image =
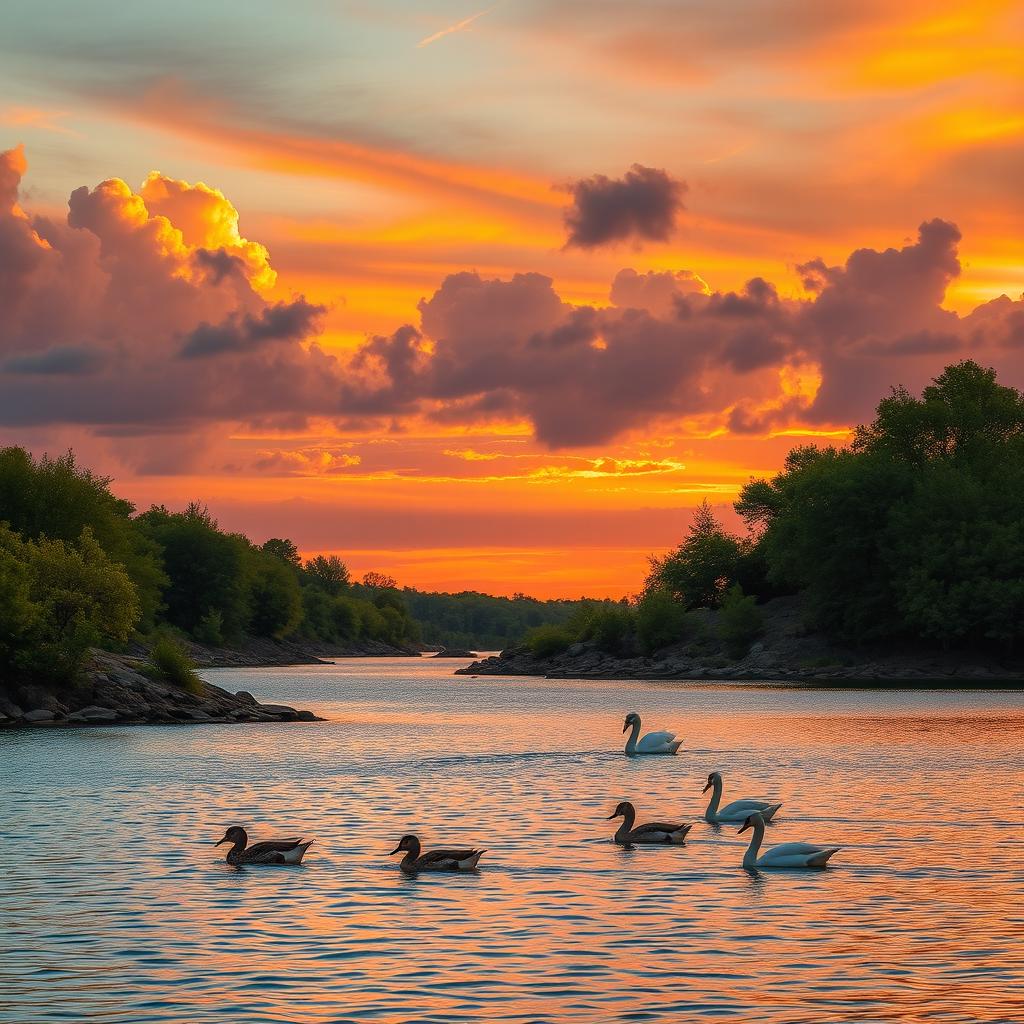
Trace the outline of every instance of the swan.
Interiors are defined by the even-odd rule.
[[[225,858],[228,863],[235,865],[260,864],[300,864],[306,851],[315,840],[303,841],[297,838],[264,841],[248,846],[248,836],[246,830],[238,826],[234,826],[227,829],[223,838],[214,845],[218,846],[226,842],[233,843]]]
[[[625,719],[623,733],[632,728],[631,734],[625,745],[625,753],[630,756],[642,754],[647,755],[675,755],[683,740],[676,740],[674,733],[666,731],[653,732],[646,735],[638,741],[641,724],[640,716],[635,713],[628,713]]]
[[[770,821],[782,805],[778,803],[772,804],[765,801],[750,799],[743,799],[732,802],[723,807],[719,807],[723,789],[723,780],[720,772],[715,771],[709,774],[703,792],[714,789],[704,816],[709,823],[722,822],[743,821],[754,812],[759,812],[765,822]]]
[[[624,800],[618,804],[608,821],[620,816],[624,819],[614,835],[614,841],[622,845],[639,844],[664,844],[683,845],[692,826],[691,824],[667,823],[656,822],[634,827],[636,813],[633,804]]]
[[[769,869],[773,868],[788,869],[824,868],[831,857],[842,848],[838,847],[824,847],[803,843],[785,843],[774,847],[758,858],[758,854],[764,835],[765,825],[763,816],[757,811],[748,816],[739,830],[740,834],[749,828],[753,829],[750,844],[743,858],[743,867],[747,869]]]
[[[389,856],[405,851],[405,855],[398,866],[407,874],[414,874],[420,871],[470,871],[475,869],[480,858],[485,851],[481,849],[439,849],[421,854],[421,841],[414,835],[404,835]]]

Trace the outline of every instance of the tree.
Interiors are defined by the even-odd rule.
[[[331,596],[338,596],[349,584],[349,572],[347,566],[339,557],[334,555],[328,556],[319,555],[307,561],[304,566],[304,572],[309,583],[320,588]]]
[[[289,563],[264,548],[253,548],[248,552],[247,583],[248,594],[249,628],[255,635],[280,639],[292,633],[301,622],[303,611],[302,595],[297,577]]]
[[[646,590],[638,603],[636,611],[636,625],[638,641],[644,653],[650,654],[684,638],[685,630],[686,608],[666,590],[659,588]]]
[[[301,569],[302,561],[297,547],[291,539],[270,538],[261,546],[261,550],[277,558],[295,570]]]
[[[396,589],[398,585],[396,580],[392,577],[382,573],[374,571],[371,571],[364,574],[362,581],[363,586],[374,589]]]
[[[725,593],[718,616],[719,634],[730,656],[737,658],[745,657],[753,640],[763,632],[763,616],[756,604],[756,599],[752,596],[745,596],[740,585],[734,585]]]
[[[716,607],[735,576],[743,546],[740,540],[726,531],[715,517],[706,499],[698,508],[685,540],[676,550],[663,558],[652,557],[645,589],[665,590],[688,607]]]

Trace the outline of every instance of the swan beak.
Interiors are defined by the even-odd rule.
[[[617,812],[607,816],[609,817],[605,820],[611,820],[619,816],[618,812]]]
[[[627,721],[624,725],[622,732],[624,734],[629,728],[629,722]]]
[[[402,849],[401,845],[400,845],[390,852],[389,856],[391,856],[398,853],[402,851]]]
[[[738,831],[738,834],[743,832],[747,830],[750,826],[749,822],[745,822]]]
[[[702,791],[702,793],[706,793],[708,790],[712,788],[713,784],[709,781],[705,786]]]
[[[221,839],[221,840],[214,844],[215,847],[221,845],[226,842],[228,841],[228,837],[226,836]]]

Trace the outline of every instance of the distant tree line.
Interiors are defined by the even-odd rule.
[[[419,643],[421,633],[393,579],[369,573],[362,584],[350,581],[346,565],[337,556],[319,556],[303,562],[291,540],[274,539],[258,546],[243,535],[222,530],[204,506],[194,503],[177,513],[158,505],[141,514],[111,493],[108,480],[78,466],[73,455],[34,459],[24,448],[0,448],[0,678],[71,679],[91,646],[123,647],[133,636],[178,635],[211,645],[238,643],[246,636],[305,639],[334,644],[370,640],[396,645]]]
[[[995,371],[966,360],[946,368],[918,398],[899,387],[879,403],[872,424],[858,427],[848,448],[804,446],[791,450],[781,471],[769,480],[754,479],[743,488],[734,507],[748,529],[745,537],[726,530],[705,502],[699,509],[684,541],[665,557],[653,558],[642,595],[615,608],[594,608],[562,625],[536,628],[526,640],[538,654],[551,654],[580,641],[593,641],[609,652],[649,653],[699,634],[702,620],[693,610],[716,609],[720,639],[733,656],[741,656],[761,630],[760,603],[775,596],[801,594],[808,625],[842,642],[925,642],[998,651],[1012,651],[1024,637],[1024,395],[997,382]]]

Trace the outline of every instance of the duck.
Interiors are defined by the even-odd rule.
[[[719,807],[723,789],[723,778],[720,772],[715,771],[708,775],[707,782],[702,793],[712,788],[713,792],[704,816],[709,823],[743,821],[752,813],[759,812],[766,823],[770,821],[783,804],[751,799],[743,799],[731,802],[724,807]]]
[[[839,851],[842,847],[824,847],[800,842],[786,843],[773,847],[758,858],[758,852],[764,837],[765,821],[761,813],[755,812],[748,816],[739,830],[740,834],[749,829],[754,829],[749,846],[743,858],[743,867],[747,869],[823,869],[831,857]]]
[[[631,729],[631,734],[625,745],[625,753],[630,756],[637,755],[675,755],[683,740],[676,740],[674,733],[666,731],[651,732],[638,740],[641,724],[640,716],[634,712],[626,715],[623,733]]]
[[[450,872],[474,870],[485,850],[481,849],[438,849],[421,854],[421,843],[417,836],[410,834],[402,837],[396,847],[388,856],[392,856],[404,851],[405,855],[399,865],[402,871],[408,874],[414,874],[420,871]]]
[[[615,833],[614,841],[620,845],[651,844],[661,844],[684,845],[692,824],[654,822],[635,827],[636,812],[632,802],[624,801],[618,804],[608,820],[621,816],[624,820]]]
[[[218,846],[229,841],[232,845],[225,858],[227,863],[235,865],[262,864],[300,864],[306,852],[315,840],[303,840],[296,837],[258,842],[248,847],[248,835],[245,829],[239,826],[232,826],[227,829],[223,838],[213,845]]]

